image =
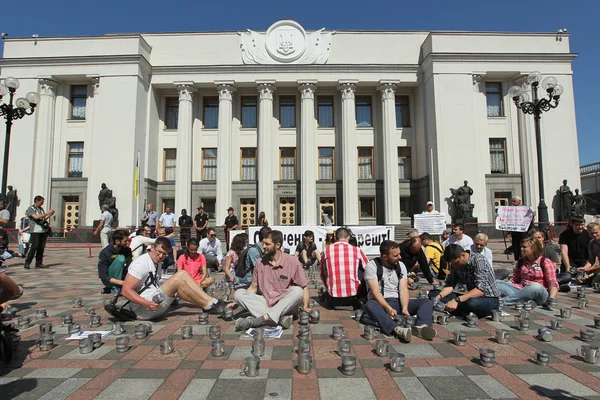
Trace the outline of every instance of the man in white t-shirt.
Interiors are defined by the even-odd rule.
[[[360,322],[365,324],[379,327],[384,334],[393,335],[407,342],[411,341],[413,334],[427,340],[431,340],[438,334],[432,327],[432,317],[433,305],[431,301],[426,299],[410,299],[406,267],[400,260],[400,249],[397,243],[386,239],[380,246],[380,256],[370,261],[365,269],[364,278],[369,290],[368,301]],[[417,315],[416,324],[410,328],[406,328],[396,320],[399,315],[408,316]],[[378,264],[381,264],[381,281],[378,276]]]
[[[442,243],[445,248],[451,244],[456,244],[462,246],[468,253],[471,249],[471,245],[473,245],[473,239],[464,233],[464,225],[459,223],[453,225],[452,231],[452,235],[446,240]]]
[[[145,224],[142,228],[138,229],[135,236],[132,237],[129,246],[132,251],[133,259],[143,254],[148,246],[154,243],[155,239],[150,237],[152,232],[150,225]]]
[[[100,217],[99,225],[97,227],[94,232],[94,236],[100,235],[101,243],[103,248],[108,246],[109,242],[108,235],[111,231],[112,224],[113,220],[113,215],[107,210],[109,209],[108,205],[102,205],[101,210],[102,208],[102,213]]]
[[[224,302],[208,296],[186,271],[182,270],[178,272],[161,285],[159,283],[159,263],[163,261],[171,250],[171,243],[167,237],[158,237],[149,252],[137,257],[130,265],[122,287],[122,293],[130,302],[127,307],[136,314],[137,319],[144,320],[150,320],[158,318],[167,311],[177,294],[183,300],[199,306],[209,313],[214,314],[221,314],[226,306]]]

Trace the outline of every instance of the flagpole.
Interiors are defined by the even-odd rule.
[[[134,223],[132,224],[136,227],[138,227],[139,223],[139,205],[140,181],[140,170],[139,165],[140,151],[138,151],[137,156],[136,168],[137,186],[136,191],[137,191],[134,195],[134,197],[136,201],[136,208],[135,206],[136,212],[134,218]]]

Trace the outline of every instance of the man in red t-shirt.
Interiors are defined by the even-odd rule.
[[[360,307],[357,296],[362,274],[364,273],[364,267],[368,264],[368,260],[363,251],[359,248],[349,244],[350,234],[349,230],[345,228],[338,228],[336,232],[336,242],[325,249],[321,259],[321,279],[326,284],[327,291],[324,295],[325,300],[328,307],[333,308],[340,306],[348,306],[352,305],[355,309]]]

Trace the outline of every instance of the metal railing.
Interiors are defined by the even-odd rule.
[[[581,166],[580,167],[580,174],[581,176],[589,174],[598,173],[600,173],[600,162],[596,162],[596,163],[589,164]]]

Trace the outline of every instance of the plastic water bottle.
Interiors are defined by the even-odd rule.
[[[157,294],[153,296],[153,302],[158,303],[156,304],[161,304],[165,299],[166,301],[166,295],[162,293],[157,293]]]

